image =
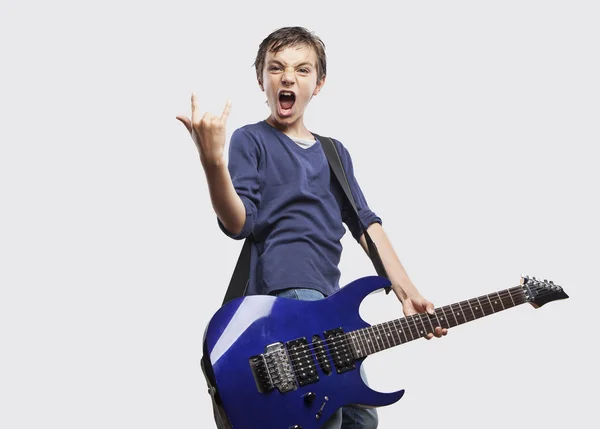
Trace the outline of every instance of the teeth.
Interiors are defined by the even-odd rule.
[[[279,94],[284,95],[293,95],[293,93],[285,91],[283,91]]]

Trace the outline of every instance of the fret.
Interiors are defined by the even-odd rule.
[[[441,321],[437,314],[439,309],[438,308],[434,308],[433,310],[433,314],[435,317],[436,322],[437,322],[435,327],[434,328],[438,326],[441,328],[445,328],[446,326],[446,324]]]
[[[360,337],[359,330],[355,330],[357,331],[353,331],[350,333],[352,338],[355,343],[355,347],[357,358],[363,357],[363,353],[364,349],[362,344],[360,340]]]
[[[424,312],[370,326],[356,330],[344,335],[342,339],[334,340],[329,345],[330,354],[334,354],[341,343],[336,341],[346,341],[349,348],[357,359],[419,338],[426,337],[430,333],[434,333],[436,327],[449,328],[528,302],[527,290],[520,286],[511,288],[437,308],[431,313]]]
[[[450,326],[453,327],[458,325],[458,322],[452,310],[451,306],[445,306],[443,307],[442,307],[447,320]],[[454,324],[451,323],[454,322]]]
[[[511,297],[515,300],[515,304],[517,305],[522,304],[528,300],[525,297],[525,292],[519,287],[515,288],[510,289],[510,293]]]
[[[345,343],[346,348],[353,352],[352,355],[355,356],[356,356],[356,354],[355,349],[353,349],[350,336],[347,334],[343,334],[342,338]]]
[[[521,287],[516,287],[511,289],[512,296],[517,304],[522,304],[526,302],[527,302],[527,297],[526,299],[525,293]]]
[[[420,323],[421,328],[418,328],[420,337],[421,336],[426,336],[428,332],[422,319],[421,314],[418,313],[412,316],[412,317],[418,320]]]
[[[361,330],[357,330],[357,335],[361,344],[361,348],[364,352],[365,355],[369,354],[369,352],[364,334],[364,329],[359,329]]]
[[[380,342],[380,337],[377,332],[375,328],[372,326],[368,328],[366,329],[368,329],[370,333],[371,343],[377,352],[378,351],[379,351],[383,349],[383,348]]]
[[[512,296],[512,295],[511,291],[507,289],[501,292],[502,294],[503,304],[505,308],[512,307],[516,306],[516,304]]]
[[[410,326],[409,320],[406,318],[404,318],[400,320],[402,321],[405,332],[408,331],[410,338],[411,341],[415,339],[415,335],[414,335],[412,330]]]
[[[371,348],[369,338],[368,340],[368,335],[367,328],[364,328],[360,330],[362,337],[364,345],[364,349],[368,352],[366,353],[369,354],[373,353],[373,349]]]
[[[404,331],[400,320],[395,320],[394,323],[395,328],[396,328],[400,335],[400,341],[401,343],[405,343],[409,341]],[[402,340],[402,335],[404,338],[404,340]]]
[[[439,325],[443,328],[449,328],[451,327],[448,321],[442,308],[441,307],[435,310],[437,319],[438,318]],[[440,313],[439,315],[438,317],[438,313]]]
[[[485,298],[487,298],[489,305],[490,308],[493,313],[495,313],[496,310],[495,309],[490,298],[490,295],[486,295]]]
[[[385,345],[383,336],[381,335],[380,326],[381,325],[374,325],[372,328],[373,332],[374,331],[377,344],[379,350],[383,350],[387,348]]]
[[[505,310],[505,308],[501,298],[500,297],[500,296],[497,292],[493,294],[489,294],[488,296],[491,297],[494,310],[497,311]]]
[[[385,343],[387,343],[386,348],[390,348],[391,346],[391,342],[390,335],[388,329],[387,330],[384,323],[378,325],[382,336],[383,336],[384,342]]]
[[[473,320],[476,318],[475,317],[470,306],[467,301],[463,301],[459,303],[458,304],[464,317],[464,322],[468,322]]]
[[[379,351],[378,348],[376,340],[371,327],[367,327],[369,328],[366,328],[367,340],[369,346],[374,352]]]
[[[462,311],[461,310],[459,305],[457,304],[453,304],[450,306],[453,312],[453,316],[454,316],[457,322],[457,324],[462,324],[466,321]]]
[[[378,327],[378,325],[372,325],[370,328],[372,333],[374,337],[375,344],[377,348],[377,352],[385,349],[383,341],[383,339],[380,334]]]
[[[435,328],[434,324],[432,320],[433,315],[431,315],[428,313],[423,313],[422,312],[421,317],[424,321],[426,326],[426,333],[434,333]]]
[[[471,302],[473,300],[468,300],[466,301],[468,305],[471,312],[473,319],[471,320],[474,320],[478,318],[478,317],[473,309],[473,305],[472,307]]]
[[[390,348],[400,344],[398,343],[400,343],[396,334],[393,328],[393,325],[391,321],[390,322],[386,322],[381,325],[384,325],[384,332],[385,334]]]
[[[412,315],[407,317],[406,320],[408,323],[409,328],[412,333],[414,338],[419,338],[422,336],[419,332],[419,327],[415,318],[414,314]]]
[[[351,349],[353,352],[353,356],[358,357],[359,348],[356,342],[355,333],[353,332],[351,333],[346,334],[347,339],[351,342]],[[315,354],[316,352],[316,346],[314,346],[315,348]]]
[[[481,317],[486,316],[486,313],[485,313],[480,301],[478,297],[474,299],[478,302],[477,303],[475,307],[475,311],[479,313],[481,315],[477,317]]]

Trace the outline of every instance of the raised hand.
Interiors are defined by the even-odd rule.
[[[224,160],[224,151],[226,136],[226,123],[231,107],[231,101],[228,100],[224,110],[220,117],[215,116],[207,111],[201,118],[198,106],[195,93],[192,93],[191,99],[192,111],[192,116],[191,120],[185,116],[178,116],[175,118],[182,122],[190,134],[199,152],[202,164],[205,166],[210,166],[219,165]]]

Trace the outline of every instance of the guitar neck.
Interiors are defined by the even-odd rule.
[[[356,358],[362,358],[377,352],[421,338],[425,337],[428,333],[432,333],[435,327],[450,328],[511,308],[529,301],[522,286],[518,286],[513,288],[504,290],[442,307],[436,308],[433,314],[421,313],[371,326],[346,333],[347,342],[351,347]]]

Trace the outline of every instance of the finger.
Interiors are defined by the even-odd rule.
[[[443,336],[447,335],[448,331],[447,327],[446,329],[445,327],[442,331],[442,335],[445,335]]]
[[[441,337],[443,334],[443,329],[440,327],[436,327],[434,331],[434,335],[438,338],[442,338]]]
[[[228,100],[226,104],[223,112],[220,119],[223,123],[227,121],[231,108],[231,100]]]
[[[426,312],[432,315],[434,314],[434,307],[433,303],[429,302],[428,302],[426,306]]]
[[[191,133],[192,132],[191,123],[190,119],[184,116],[178,116],[175,118],[182,122],[188,131],[189,132]]]
[[[193,91],[191,96],[192,114],[192,120],[191,118],[192,123],[195,123],[199,118],[199,109],[198,109],[196,96],[194,92]]]
[[[407,306],[403,308],[403,312],[406,317],[416,314],[417,314],[416,310],[413,307]]]
[[[426,337],[424,337],[428,340],[431,340],[433,338],[433,334],[432,333],[428,333]]]

